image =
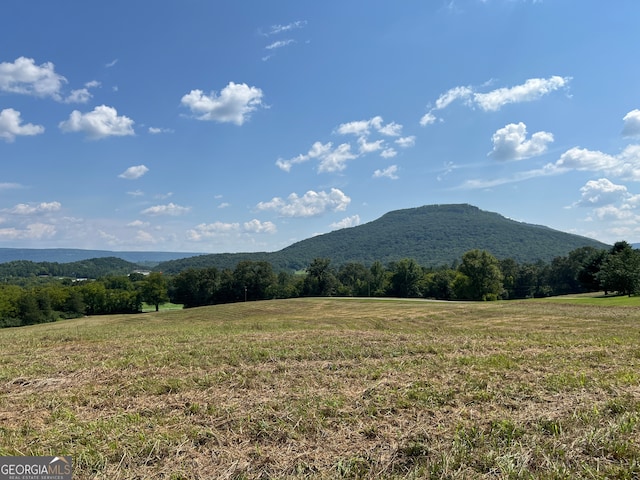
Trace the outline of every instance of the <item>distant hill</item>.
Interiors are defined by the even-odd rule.
[[[128,251],[119,252],[100,250],[66,249],[62,248],[56,249],[37,249],[15,248],[0,248],[0,263],[10,262],[20,260],[35,262],[71,263],[95,258],[116,257],[135,264],[140,265],[153,266],[159,263],[171,260],[185,258],[192,256],[201,255],[201,253],[167,252],[158,252]]]
[[[589,246],[600,249],[609,249],[608,245],[589,238],[554,230],[547,227],[514,221],[496,213],[488,212],[467,204],[450,204],[446,205],[432,205],[389,212],[376,220],[359,226],[338,230],[301,241],[276,252],[201,255],[162,263],[156,269],[169,273],[176,273],[190,267],[197,268],[212,266],[219,268],[233,268],[240,260],[267,261],[277,270],[298,270],[306,267],[315,258],[330,258],[334,267],[351,261],[369,265],[378,259],[384,264],[404,258],[412,258],[424,266],[450,265],[459,260],[465,252],[474,249],[487,250],[499,259],[512,258],[519,263],[548,262],[556,257],[563,256],[580,247]]]

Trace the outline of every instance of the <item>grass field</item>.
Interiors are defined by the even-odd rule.
[[[640,479],[640,306],[578,300],[466,303],[388,300],[301,299],[254,302],[126,316],[93,317],[0,331],[0,455],[72,455],[76,479],[222,479],[445,478]]]

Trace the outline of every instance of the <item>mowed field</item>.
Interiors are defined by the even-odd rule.
[[[226,479],[313,478],[324,479],[499,478],[584,479],[640,478],[640,306],[611,304],[605,299],[474,303],[351,299],[300,299],[254,302],[123,316],[95,317],[0,331],[0,455],[72,455],[76,479]]]

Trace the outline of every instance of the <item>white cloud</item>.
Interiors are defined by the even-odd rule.
[[[307,20],[300,20],[302,21],[297,21],[284,25],[271,25],[269,32],[265,35],[273,35],[278,34],[292,30],[304,28],[307,24]]]
[[[19,57],[13,63],[5,62],[0,63],[0,91],[36,96],[37,97],[50,97],[57,100],[61,100],[60,92],[63,85],[68,81],[64,77],[56,73],[53,63],[49,62],[40,65],[36,65],[34,59],[23,57]]]
[[[436,122],[437,118],[437,117],[430,112],[421,117],[420,122],[419,122],[421,126],[425,126],[430,125]]]
[[[128,168],[122,173],[117,177],[130,180],[137,179],[141,177],[150,170],[144,165],[138,165],[136,166],[132,166]]]
[[[125,116],[118,116],[116,109],[105,105],[94,107],[94,110],[84,114],[77,110],[73,111],[68,120],[59,123],[59,128],[64,132],[84,132],[91,139],[99,139],[111,136],[125,136],[134,135],[133,125],[134,121]]]
[[[266,46],[265,49],[270,50],[281,48],[289,45],[296,42],[292,39],[286,39],[288,40],[284,40],[276,41]]]
[[[366,137],[359,137],[358,140],[360,154],[364,154],[374,152],[382,149],[383,144],[385,140],[379,140],[372,142],[367,142]]]
[[[400,124],[393,122],[385,125],[378,128],[378,132],[383,135],[390,136],[397,136],[401,135],[401,133],[403,126]]]
[[[359,215],[352,215],[354,216],[347,217],[338,222],[334,222],[329,226],[334,229],[338,229],[349,228],[355,226],[360,225],[361,221]]]
[[[400,147],[403,148],[407,148],[415,146],[416,138],[415,136],[409,136],[407,137],[403,137],[396,140],[395,139],[395,143]]]
[[[204,239],[225,235],[239,231],[240,227],[240,223],[231,223],[215,222],[211,224],[207,224],[203,223],[198,225],[193,229],[187,231],[187,239],[194,241],[200,241]]]
[[[553,142],[553,134],[543,131],[532,134],[530,141],[526,139],[527,130],[526,126],[522,121],[517,124],[509,124],[495,132],[492,137],[493,149],[488,155],[498,160],[520,160],[540,155],[546,152],[548,143]]]
[[[18,229],[13,227],[9,228],[0,228],[0,238],[11,240],[22,239],[29,240],[47,238],[53,237],[56,233],[56,228],[52,225],[40,223],[28,224],[25,229]]]
[[[21,113],[11,108],[0,111],[0,137],[9,143],[14,141],[16,136],[31,136],[41,134],[45,130],[43,126],[31,124],[22,124]]]
[[[379,169],[374,172],[373,177],[376,178],[388,178],[394,180],[398,179],[399,178],[397,174],[398,169],[397,165],[392,165],[382,170]]]
[[[190,211],[190,207],[184,207],[171,203],[164,205],[158,205],[145,209],[140,213],[153,216],[165,215],[172,216],[177,216],[185,214]]]
[[[0,183],[0,192],[5,190],[18,189],[23,187],[21,184],[9,182],[4,182]]]
[[[447,107],[455,101],[460,99],[468,101],[471,97],[474,91],[469,87],[463,86],[457,86],[440,95],[435,104],[435,110],[441,110]]]
[[[270,233],[268,234],[276,233],[277,231],[276,225],[270,221],[262,222],[256,219],[250,221],[243,224],[244,229],[246,232],[261,233]]]
[[[580,188],[581,196],[581,200],[575,205],[582,206],[600,206],[613,204],[630,197],[628,190],[624,185],[617,185],[605,178],[588,181],[584,186]]]
[[[275,164],[281,169],[287,172],[291,169],[292,165],[302,163],[314,158],[321,158],[331,152],[332,146],[331,142],[324,144],[320,142],[315,142],[307,154],[302,154],[289,160],[278,159]]]
[[[469,86],[459,86],[452,88],[438,97],[433,108],[421,118],[420,122],[422,126],[433,124],[437,119],[432,111],[443,110],[457,100],[463,100],[465,105],[472,107],[478,107],[484,111],[496,111],[508,104],[534,101],[552,92],[565,87],[570,83],[571,77],[552,76],[546,79],[542,78],[533,78],[526,80],[523,84],[512,87],[499,88],[486,93],[479,93]]]
[[[114,66],[118,63],[118,59],[114,59],[114,60],[106,64],[105,65],[106,68],[110,68]]]
[[[138,190],[134,191],[130,191],[126,193],[129,195],[135,197],[140,196],[144,196],[144,192],[141,191],[141,190]]]
[[[383,158],[390,158],[397,155],[396,149],[388,146],[385,139],[370,140],[369,136],[375,133],[381,135],[389,137],[400,137],[403,126],[395,122],[385,124],[381,116],[375,116],[367,120],[354,121],[340,124],[333,132],[342,135],[352,135],[357,136],[358,152],[353,152],[351,143],[343,143],[334,148],[332,142],[325,143],[315,142],[309,152],[287,160],[281,158],[276,161],[276,166],[289,173],[293,165],[305,162],[312,159],[319,160],[318,173],[337,172],[344,170],[348,161],[373,152],[380,151]],[[396,138],[395,143],[401,147],[406,148],[413,146],[416,141],[414,136]]]
[[[568,85],[571,79],[570,77],[553,76],[547,79],[535,78],[526,80],[524,84],[508,88],[500,88],[487,93],[478,93],[474,94],[474,101],[483,111],[496,111],[506,104],[526,102],[536,100],[545,95]]]
[[[69,96],[65,99],[65,103],[87,103],[92,97],[92,95],[87,88],[81,88],[83,89],[72,90]]]
[[[318,169],[319,173],[342,171],[346,168],[346,162],[353,159],[357,158],[357,155],[352,153],[350,144],[341,144],[333,150],[327,152],[320,157],[320,163]]]
[[[596,218],[601,221],[628,222],[637,222],[638,216],[634,212],[627,209],[618,207],[613,205],[607,205],[602,207],[596,208],[593,212]]]
[[[202,90],[194,90],[182,97],[181,103],[190,109],[197,119],[202,120],[209,120],[224,123],[234,123],[237,125],[241,125],[248,119],[249,115],[259,107],[264,106],[262,101],[263,95],[262,90],[256,87],[251,87],[245,84],[237,84],[230,82],[227,86],[223,88],[219,95],[215,91],[208,95],[204,94]]]
[[[389,123],[385,125],[381,116],[375,116],[368,120],[354,121],[340,124],[336,130],[338,134],[345,135],[352,134],[359,137],[368,136],[371,132],[373,130],[383,135],[390,136],[400,136],[403,126],[394,122]]]
[[[136,220],[127,224],[128,227],[133,227],[138,228],[143,227],[147,227],[150,225],[149,222],[144,222],[140,220]]]
[[[62,206],[60,202],[55,201],[53,202],[44,202],[37,204],[18,204],[13,207],[9,209],[4,209],[5,212],[17,215],[35,215],[39,214],[55,212],[60,210]]]
[[[146,231],[142,230],[138,230],[134,239],[135,242],[138,243],[149,244],[153,244],[157,243],[157,241],[155,237],[150,233]]]
[[[148,132],[153,135],[164,133],[174,133],[173,129],[166,128],[148,127]]]
[[[322,192],[308,191],[301,198],[295,193],[290,194],[286,200],[279,197],[274,198],[268,202],[260,202],[257,206],[258,210],[273,210],[278,212],[280,216],[289,217],[308,217],[321,215],[328,211],[344,211],[352,200],[338,189],[332,188],[330,192],[320,191]]]
[[[562,171],[573,170],[585,171],[604,172],[608,175],[633,181],[640,181],[640,145],[629,145],[619,154],[614,156],[598,151],[593,151],[576,147],[565,152],[555,164],[550,165],[550,168],[554,168]]]
[[[622,134],[626,137],[635,137],[640,136],[640,109],[634,109],[626,114],[623,118],[624,124]]]
[[[381,157],[386,159],[395,157],[396,155],[397,157],[397,151],[394,149],[390,147],[383,150],[380,155]]]

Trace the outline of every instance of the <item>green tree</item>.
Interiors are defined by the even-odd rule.
[[[342,294],[348,296],[369,296],[372,277],[370,270],[366,268],[362,263],[350,262],[340,266],[337,277],[342,286]]]
[[[274,283],[276,278],[273,272],[271,264],[265,261],[243,261],[238,263],[233,273],[233,289],[235,293],[236,301],[247,300],[258,300],[267,298],[267,291],[270,285]]]
[[[333,294],[337,281],[333,271],[330,267],[331,260],[327,258],[315,258],[306,269],[307,275],[304,282],[304,294],[308,295],[329,296]]]
[[[142,301],[155,306],[155,312],[159,311],[159,306],[169,301],[168,290],[168,282],[161,272],[152,272],[140,283],[140,292]]]
[[[421,296],[419,285],[423,275],[423,270],[414,259],[405,258],[396,263],[392,268],[390,291],[392,295],[405,298],[410,297],[417,297]]]
[[[640,286],[640,253],[632,248],[627,242],[616,242],[603,262],[597,277],[605,291],[614,291],[623,294],[631,295],[639,290]]]
[[[466,294],[469,299],[478,300],[494,300],[498,298],[502,292],[503,288],[503,276],[501,272],[498,260],[487,251],[475,249],[467,252],[463,255],[461,264],[458,268],[459,272],[465,275],[468,279],[468,290]]]

